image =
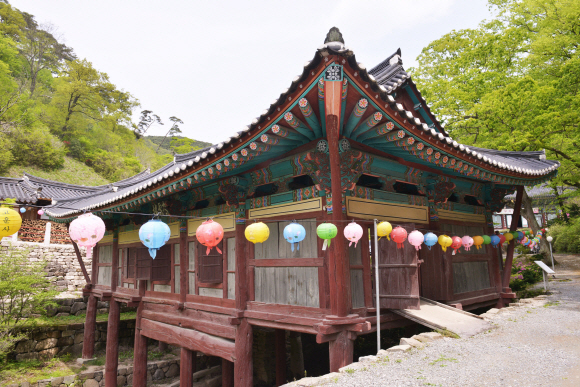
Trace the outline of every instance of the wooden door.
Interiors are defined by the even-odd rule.
[[[417,252],[415,248],[406,241],[403,244],[403,248],[397,248],[397,244],[391,239],[390,241],[382,237],[378,244],[380,281],[379,287],[380,301],[381,308],[398,309],[419,309],[420,302],[419,295],[418,271],[417,262]],[[409,234],[414,228],[414,224],[404,224],[403,226]]]
[[[200,242],[198,245],[198,274],[199,282],[204,283],[223,283],[223,240],[222,240],[217,247],[221,253],[214,247],[211,248],[209,254],[207,254],[207,247],[202,245]]]

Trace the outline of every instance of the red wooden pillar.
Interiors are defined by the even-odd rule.
[[[285,330],[276,329],[275,334],[275,342],[276,364],[276,386],[280,386],[286,383],[286,339]]]
[[[135,333],[134,352],[134,361],[133,382],[133,386],[146,386],[147,382],[147,337],[141,335],[141,323],[143,308],[143,302],[140,302],[137,312]],[[144,296],[147,280],[138,280],[139,293],[140,297]]]
[[[189,350],[185,348],[181,348],[180,361],[180,387],[192,387],[193,383],[193,374],[196,370],[196,362],[195,364],[196,357],[196,352]]]
[[[188,282],[189,282],[188,276],[189,258],[188,253],[189,251],[187,237],[188,237],[187,224],[185,222],[180,225],[179,249],[180,259],[180,290],[179,303],[184,304],[186,300]]]
[[[84,328],[83,339],[82,359],[92,359],[94,354],[95,335],[96,323],[97,299],[94,295],[91,294],[88,299],[86,317]]]
[[[245,236],[245,224],[237,224],[236,227],[235,244],[236,242],[235,250],[236,254],[235,261],[235,298],[236,308],[238,311],[242,311],[246,309],[246,304],[248,300],[248,268],[247,264],[248,256],[248,242]]]
[[[105,375],[105,387],[117,387],[117,382],[118,356],[119,350],[119,335],[120,313],[120,303],[112,299],[109,306],[109,313],[107,331],[106,352]]]
[[[236,387],[253,387],[253,360],[252,356],[253,336],[253,331],[252,327],[245,318],[241,320],[241,324],[237,326],[235,340],[235,352],[234,373],[234,383]]]
[[[339,369],[352,363],[353,361],[354,341],[350,339],[348,331],[341,331],[335,340],[329,342],[330,370],[330,372],[338,372]]]
[[[222,359],[222,387],[233,387],[235,386],[234,379],[234,363],[229,361],[225,359]]]
[[[118,231],[115,231],[113,239],[112,250],[112,267],[111,284],[111,288],[112,292],[115,292],[117,287],[119,276],[118,277],[119,272],[118,268],[119,266],[119,252],[118,235]]]
[[[512,239],[509,244],[506,256],[506,260],[504,268],[503,277],[503,292],[507,293],[511,293],[511,289],[509,288],[509,284],[511,273],[515,244],[516,240]],[[517,190],[516,199],[514,207],[514,212],[512,217],[512,221],[510,227],[510,232],[516,231],[519,218],[520,218],[520,213],[524,186],[518,186]]]

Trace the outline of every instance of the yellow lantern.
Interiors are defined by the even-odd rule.
[[[255,243],[262,243],[266,241],[269,237],[270,231],[267,225],[262,222],[257,222],[259,223],[254,223],[248,226],[245,230],[245,236],[248,241]]]
[[[0,239],[4,237],[12,235],[16,233],[20,229],[22,221],[20,214],[12,209],[8,208],[0,208]]]
[[[385,221],[380,223],[377,226],[377,234],[379,238],[379,239],[386,236],[388,240],[391,240],[389,236],[392,230],[392,225],[388,222]]]
[[[513,238],[513,234],[509,232],[507,232],[503,234],[507,242],[510,242]]]
[[[440,235],[438,239],[438,242],[441,246],[443,251],[446,252],[447,248],[447,247],[451,246],[453,241],[452,240],[449,236],[445,235]]]
[[[483,237],[479,236],[474,236],[473,239],[473,243],[475,247],[479,250],[484,242],[484,241]]]

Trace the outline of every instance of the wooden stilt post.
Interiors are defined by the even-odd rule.
[[[91,294],[88,299],[86,317],[84,328],[83,336],[83,340],[82,359],[92,359],[94,355],[95,334],[96,324],[97,298]]]
[[[506,259],[503,271],[502,292],[505,293],[512,293],[512,291],[509,287],[509,281],[510,281],[513,258],[516,240],[512,239],[509,243],[508,249],[507,250]],[[517,191],[516,198],[512,220],[510,227],[510,232],[516,231],[520,215],[524,186],[518,186]],[[503,298],[501,298],[498,303],[499,308],[504,306]]]
[[[109,314],[107,330],[106,352],[105,375],[105,387],[116,387],[117,383],[118,356],[119,350],[119,335],[120,313],[120,303],[111,299],[109,307]]]
[[[226,359],[222,359],[222,387],[234,387],[235,383],[234,382],[234,363],[227,360]]]
[[[275,342],[276,364],[276,386],[280,386],[286,383],[286,337],[285,330],[277,329],[275,332]]]
[[[345,331],[341,331],[335,340],[329,342],[330,370],[330,372],[338,372],[339,369],[352,363],[353,361],[354,341],[349,338],[349,332]]]
[[[180,226],[179,252],[180,256],[180,292],[179,301],[182,306],[186,300],[188,281],[189,281],[188,276],[189,259],[188,252],[189,252],[187,239],[188,235],[187,227],[187,223],[183,222]]]
[[[185,348],[181,348],[180,361],[180,387],[192,387],[193,383],[193,374],[196,370],[196,362],[195,364],[196,356],[196,352]]]
[[[252,354],[253,338],[253,331],[252,327],[244,317],[237,327],[235,341],[235,354],[234,371],[235,387],[253,387],[253,358]]]
[[[141,323],[143,308],[143,302],[140,302],[137,312],[135,333],[134,352],[134,363],[133,382],[133,386],[146,386],[147,382],[147,337],[141,335]],[[140,297],[144,295],[146,287],[146,280],[139,280],[138,284]]]

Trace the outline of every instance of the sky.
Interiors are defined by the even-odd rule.
[[[454,29],[474,28],[490,14],[485,0],[309,0],[275,1],[119,0],[10,0],[11,4],[20,10],[34,15],[39,23],[53,25],[64,42],[75,50],[77,57],[90,60],[96,69],[106,73],[118,88],[129,92],[140,101],[141,107],[135,110],[134,121],[138,121],[139,112],[144,109],[151,110],[162,118],[166,125],[150,128],[148,135],[164,135],[169,128],[169,116],[177,116],[185,122],[181,127],[184,136],[212,143],[220,142],[242,129],[269,107],[302,71],[304,63],[311,60],[331,27],[339,27],[347,46],[354,51],[357,60],[370,69],[401,47],[404,68],[416,66],[416,59],[423,47]]]

